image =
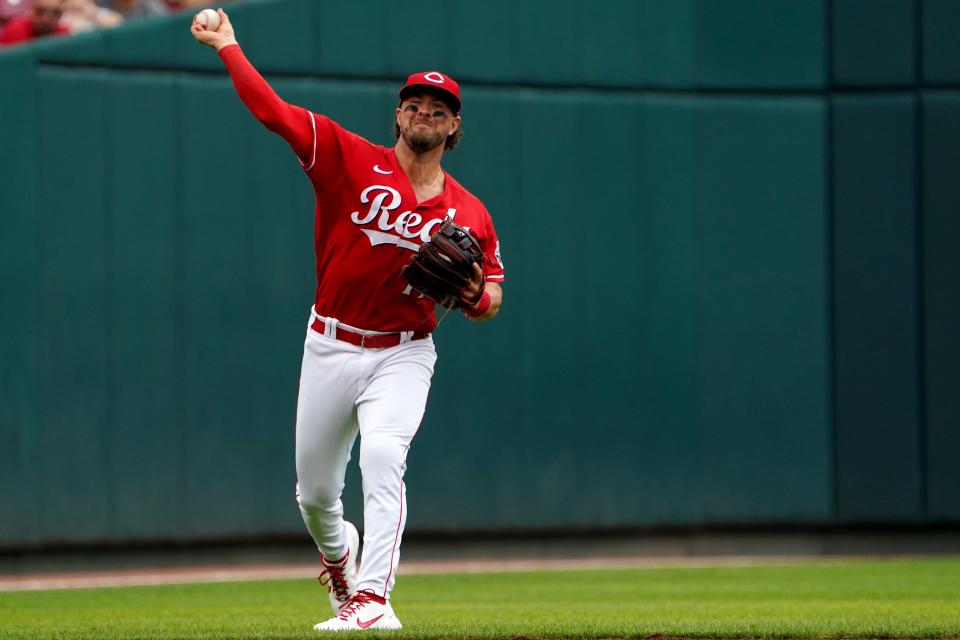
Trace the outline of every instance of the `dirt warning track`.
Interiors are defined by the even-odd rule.
[[[314,579],[320,570],[318,564],[261,564],[257,565],[222,565],[182,566],[159,568],[0,575],[0,591],[13,591],[143,586],[195,583],[298,579]],[[822,557],[776,556],[724,556],[720,557],[628,557],[604,558],[441,560],[409,561],[401,564],[400,575],[451,573],[483,573],[523,571],[725,566],[749,566],[761,564],[786,564],[826,560]]]

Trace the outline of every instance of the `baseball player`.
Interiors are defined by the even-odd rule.
[[[316,192],[315,239],[317,286],[308,324],[301,374],[296,423],[297,499],[305,524],[321,552],[321,584],[327,585],[334,617],[315,626],[316,630],[401,629],[401,624],[389,604],[407,512],[403,479],[407,453],[423,416],[436,358],[431,332],[436,328],[436,302],[411,286],[401,273],[426,243],[437,244],[438,230],[452,220],[474,238],[483,254],[471,263],[453,305],[473,321],[492,320],[501,306],[504,273],[493,223],[484,205],[440,167],[444,149],[453,149],[461,138],[460,89],[454,79],[437,71],[413,73],[401,89],[395,115],[396,144],[392,148],[376,145],[346,130],[328,118],[282,101],[245,57],[226,13],[219,9],[221,25],[210,31],[195,17],[190,30],[197,41],[218,50],[240,98],[258,120],[289,143]],[[364,502],[363,562],[357,567],[358,533],[344,518],[341,497],[349,455],[359,433]]]

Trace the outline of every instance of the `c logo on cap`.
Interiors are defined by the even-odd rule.
[[[436,72],[430,72],[423,75],[425,79],[438,84],[444,84],[444,77],[440,73]]]

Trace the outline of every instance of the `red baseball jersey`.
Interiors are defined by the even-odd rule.
[[[348,131],[326,117],[289,104],[280,99],[246,59],[238,45],[231,45],[219,51],[242,100],[263,124],[287,139],[314,187],[316,198],[315,237],[317,287],[314,302],[318,313],[361,329],[390,332],[409,331],[432,331],[436,324],[433,302],[412,290],[400,274],[401,269],[447,216],[470,231],[478,241],[485,255],[484,276],[492,282],[503,282],[504,274],[498,241],[491,218],[483,203],[445,172],[445,190],[436,197],[418,203],[412,187],[392,148],[376,145]]]

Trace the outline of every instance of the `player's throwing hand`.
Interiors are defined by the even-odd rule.
[[[216,9],[220,19],[220,25],[214,30],[209,30],[206,26],[205,22],[201,21],[199,13],[194,16],[190,30],[195,39],[202,44],[209,46],[218,51],[228,45],[237,43],[232,25],[226,12],[221,9]]]

